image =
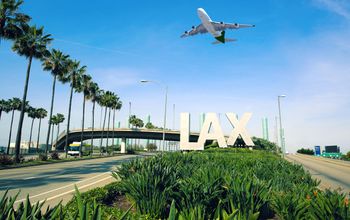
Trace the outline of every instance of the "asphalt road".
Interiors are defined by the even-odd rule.
[[[333,189],[339,189],[346,194],[350,193],[350,162],[337,160],[318,157],[304,155],[300,154],[294,155],[286,155],[286,159],[297,164],[301,164],[307,170],[308,170],[313,177],[321,181],[320,188],[324,189],[328,188]]]
[[[31,202],[43,201],[46,200],[45,207],[48,205],[52,206],[57,204],[62,200],[63,205],[71,199],[75,192],[74,185],[78,187],[81,192],[89,190],[96,187],[103,186],[116,180],[111,175],[111,171],[122,163],[137,157],[136,155],[121,155],[119,156],[88,160],[67,162],[20,168],[4,170],[0,170],[0,199],[8,188],[8,195],[14,196],[20,191],[20,193],[15,203],[16,206],[22,201],[24,201],[28,193]]]

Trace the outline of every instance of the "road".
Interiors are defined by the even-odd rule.
[[[286,155],[287,160],[295,163],[303,165],[304,168],[309,171],[312,176],[317,179],[321,181],[320,188],[324,189],[329,188],[333,189],[337,189],[341,188],[341,191],[345,193],[350,193],[350,163],[346,161],[343,161],[318,157],[311,156],[299,154],[294,155]]]
[[[62,203],[65,204],[71,199],[74,194],[74,184],[78,187],[81,192],[89,190],[96,187],[103,186],[115,180],[111,175],[111,171],[122,163],[137,157],[136,155],[118,155],[120,156],[88,160],[76,161],[19,168],[4,170],[0,170],[0,199],[8,188],[9,190],[8,194],[12,196],[16,195],[20,189],[20,193],[15,203],[16,206],[22,201],[24,201],[28,193],[31,202],[43,201],[46,200],[45,207],[48,205],[52,206],[58,204],[62,199]]]

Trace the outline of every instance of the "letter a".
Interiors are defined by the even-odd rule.
[[[205,120],[201,130],[200,135],[198,140],[198,144],[204,147],[205,141],[208,140],[217,140],[220,148],[223,148],[227,147],[226,141],[224,136],[218,119],[215,113],[207,113],[205,117]],[[210,133],[210,128],[213,127],[214,132]]]

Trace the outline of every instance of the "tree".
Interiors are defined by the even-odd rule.
[[[110,91],[106,91],[102,96],[100,102],[101,106],[104,106],[105,108],[105,112],[104,117],[102,130],[101,134],[100,147],[100,151],[102,148],[103,135],[104,131],[106,122],[107,110],[108,109],[112,106],[115,99],[115,95],[114,93]],[[107,130],[106,134],[107,140],[107,142],[106,146],[108,147],[108,130]],[[109,112],[109,120],[110,118],[110,110]],[[108,124],[108,128],[109,128],[109,122]]]
[[[56,146],[57,144],[58,139],[60,128],[60,124],[64,122],[65,118],[63,114],[58,113],[56,116],[57,118],[57,122],[56,120],[57,125],[57,129],[56,142]]]
[[[35,111],[37,112],[37,118],[39,119],[38,134],[37,139],[36,152],[38,153],[39,144],[40,138],[41,120],[47,116],[47,112],[46,110],[42,108],[39,108]]]
[[[55,49],[52,49],[52,50],[48,55],[43,58],[43,62],[42,65],[44,70],[46,71],[50,71],[53,76],[52,92],[51,97],[51,105],[49,115],[50,119],[54,116],[52,116],[54,103],[55,89],[55,88],[57,77],[60,79],[63,77],[67,70],[67,64],[69,56],[64,54],[60,51]],[[49,119],[48,133],[47,131],[46,146],[45,152],[47,155],[50,132],[51,124],[51,119],[50,121]],[[52,140],[53,138],[53,131],[52,133]]]
[[[261,138],[253,137],[252,140],[255,146],[253,147],[256,149],[260,149],[273,152],[277,152],[277,151],[279,148],[276,144],[267,140]]]
[[[69,132],[70,124],[71,109],[72,103],[73,93],[74,89],[78,88],[79,86],[82,74],[84,74],[86,70],[86,66],[80,66],[80,62],[75,60],[73,61],[68,59],[67,70],[64,75],[60,80],[63,83],[69,83],[71,88],[70,91],[69,105],[68,114],[66,135],[65,146],[65,157],[67,157],[68,149]]]
[[[34,121],[38,116],[37,114],[37,110],[35,108],[31,107],[30,107],[27,112],[28,116],[28,117],[32,119],[30,132],[29,143],[28,149],[28,153],[30,153],[31,144],[32,140],[32,133],[33,129]]]
[[[92,101],[93,105],[92,112],[92,125],[91,142],[91,147],[90,152],[92,156],[93,150],[93,145],[94,131],[95,113],[95,105],[97,101],[98,103],[101,97],[101,91],[99,88],[97,83],[93,82],[90,84],[89,93],[87,97],[87,98]]]
[[[6,108],[8,108],[8,102],[6,100],[2,99],[0,101],[0,121],[1,119],[2,114],[3,110],[5,113],[6,111],[5,112]]]
[[[12,111],[11,121],[10,126],[8,142],[7,150],[7,154],[9,154],[11,140],[12,132],[13,123],[15,110],[20,110],[22,102],[21,101],[19,98],[13,98],[9,100],[8,101],[9,106],[8,107],[10,111]]]
[[[155,126],[150,122],[147,122],[145,126],[145,128],[150,129],[154,129],[157,127]]]
[[[19,12],[19,7],[22,5],[23,1],[21,0],[1,0],[0,5],[0,41],[1,43],[1,39],[9,39],[13,40],[18,38],[18,37],[22,36],[23,32],[23,26],[27,26],[27,22],[29,22],[31,18],[27,15]]]
[[[40,59],[47,55],[48,51],[46,47],[52,40],[49,35],[45,35],[42,27],[38,29],[34,26],[30,27],[29,26],[24,28],[24,35],[17,39],[14,44],[12,49],[16,52],[21,56],[25,56],[29,60],[27,70],[25,83],[20,116],[17,134],[15,148],[15,161],[18,163],[20,159],[20,155],[19,154],[22,131],[23,122],[24,118],[25,106],[30,75],[31,66],[33,58]]]
[[[49,121],[49,127],[53,126],[52,127],[51,136],[51,149],[53,145],[54,126],[57,125],[57,116],[55,115],[53,115]],[[47,145],[49,144],[46,144],[46,146],[45,151],[47,155]],[[49,128],[48,130],[50,130]]]
[[[113,120],[112,125],[113,123],[112,138],[112,148],[114,145],[114,139],[115,131],[114,133],[115,127],[115,118],[116,110],[120,110],[122,106],[122,102],[120,101],[118,96],[116,94],[116,98],[115,102],[114,102],[112,107],[113,111]]]
[[[90,91],[90,86],[92,82],[92,79],[90,75],[83,74],[81,78],[81,82],[77,88],[77,92],[82,92],[83,94],[83,106],[82,123],[81,134],[79,152],[81,158],[83,156],[82,151],[83,136],[84,130],[85,112],[85,104],[86,100],[89,95]]]
[[[302,148],[298,150],[297,149],[297,153],[309,155],[314,155],[314,150],[310,149],[306,149]]]

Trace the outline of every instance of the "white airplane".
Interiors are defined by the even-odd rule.
[[[233,39],[225,38],[225,30],[228,29],[237,29],[242,28],[255,27],[255,25],[231,23],[218,22],[212,21],[208,15],[203,8],[198,8],[197,11],[199,17],[202,23],[200,25],[196,26],[192,26],[191,30],[185,32],[181,37],[185,37],[192,36],[199,34],[209,33],[213,35],[217,41],[213,42],[213,44],[217,44],[222,43],[236,41],[236,39]]]

